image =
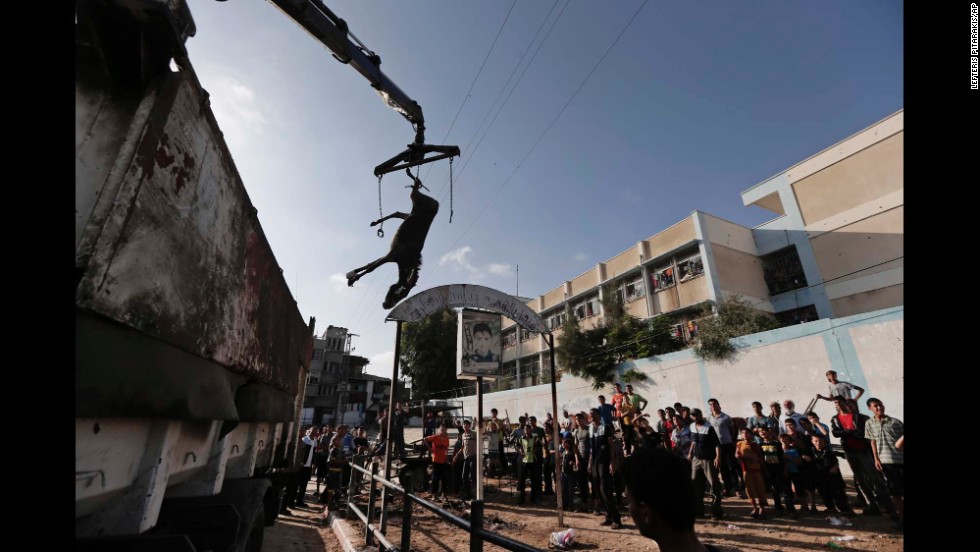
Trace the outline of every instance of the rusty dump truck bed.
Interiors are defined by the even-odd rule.
[[[98,65],[80,60],[77,90],[76,138],[77,342],[77,413],[86,417],[111,415],[225,419],[269,418],[269,407],[276,408],[278,421],[289,420],[304,368],[308,366],[312,341],[267,240],[209,106],[208,98],[191,71],[163,71],[147,82],[143,91],[118,89],[104,84]],[[250,391],[255,404],[235,405],[235,394]],[[262,406],[260,414],[239,408]]]
[[[76,295],[75,299],[76,459],[75,531],[78,550],[103,550],[111,538],[115,550],[138,549],[146,539],[165,539],[155,544],[169,550],[258,550],[264,525],[273,523],[294,470],[301,403],[312,352],[313,321],[306,325],[290,292],[207,101],[182,44],[195,31],[191,16],[182,0],[79,0],[76,4]]]

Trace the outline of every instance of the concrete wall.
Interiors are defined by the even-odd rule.
[[[856,294],[832,300],[831,305],[835,313],[839,316],[847,316],[862,312],[868,312],[875,309],[885,308],[904,304],[904,285],[900,284],[888,287],[870,290],[863,293]]]
[[[543,297],[543,309],[547,309],[564,302],[564,284],[553,290],[546,293]]]
[[[681,307],[677,286],[673,286],[657,292],[653,292],[652,300],[654,313],[658,314],[668,312]]]
[[[712,244],[712,250],[719,279],[719,287],[725,295],[738,294],[755,304],[756,308],[771,311],[772,307],[768,300],[769,292],[765,282],[761,261],[757,256],[724,246]]]
[[[685,307],[698,304],[711,298],[709,290],[707,286],[707,279],[702,275],[691,280],[678,284],[678,295],[680,299],[680,306]]]
[[[811,239],[811,245],[826,286],[826,292],[836,316],[845,316],[860,310],[874,310],[903,304],[904,262],[904,206],[896,207],[859,220],[831,231],[821,233]]]
[[[683,245],[696,239],[696,232],[692,218],[690,216],[644,241],[645,245],[650,258],[657,258],[668,252],[672,251]]]
[[[625,304],[626,313],[641,318],[646,318],[650,316],[648,312],[647,305],[646,296],[636,299]],[[648,284],[647,287],[651,287]]]
[[[598,285],[601,279],[598,275],[598,270],[594,268],[571,280],[570,285],[571,288],[569,296],[574,297],[591,289]]]
[[[639,248],[635,246],[605,262],[606,264],[606,278],[611,279],[615,278],[625,273],[634,269],[641,261]]]
[[[900,132],[792,184],[803,219],[806,226],[904,188],[904,133]]]
[[[904,308],[898,307],[843,318],[825,319],[735,339],[740,351],[731,362],[703,362],[687,350],[657,357],[627,362],[616,367],[620,374],[631,368],[648,375],[648,380],[634,383],[637,392],[649,400],[651,408],[658,408],[678,402],[707,409],[707,399],[714,397],[721,402],[723,410],[733,416],[745,417],[751,415],[751,402],[757,400],[765,403],[793,399],[801,412],[817,393],[827,394],[825,371],[835,369],[842,381],[849,381],[866,389],[861,405],[862,412],[868,413],[863,400],[874,395],[884,402],[890,415],[904,420]],[[484,395],[484,413],[495,406],[502,414],[506,409],[514,423],[520,413],[528,412],[542,419],[551,408],[550,385],[539,386],[491,393]],[[559,409],[584,410],[597,404],[596,396],[604,392],[609,399],[610,389],[594,390],[591,384],[566,373],[556,385]],[[814,409],[826,423],[834,413],[833,403],[819,400]],[[476,396],[462,399],[467,413],[476,413]]]

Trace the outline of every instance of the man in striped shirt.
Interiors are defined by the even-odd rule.
[[[901,421],[885,414],[885,406],[878,398],[869,398],[866,403],[874,416],[865,423],[865,438],[870,441],[876,469],[884,476],[888,490],[893,502],[899,518],[900,529],[904,522],[904,452],[895,444],[904,436],[904,427]]]

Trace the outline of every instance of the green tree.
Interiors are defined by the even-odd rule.
[[[501,391],[512,389],[514,386],[514,377],[503,377],[495,380],[487,389],[488,392]]]
[[[602,301],[603,322],[591,330],[582,331],[575,316],[569,311],[563,330],[561,341],[556,351],[559,363],[574,375],[590,380],[594,389],[599,389],[615,380],[615,366],[629,359],[645,358],[678,350],[684,347],[683,342],[673,336],[669,329],[672,323],[668,317],[660,316],[644,321],[627,313],[622,298],[613,286],[604,288]],[[647,378],[642,372],[631,370],[624,374],[624,379],[631,381],[641,381]]]
[[[419,322],[405,323],[402,334],[401,345],[401,372],[412,380],[413,395],[418,398],[426,398],[435,393],[462,386],[456,378],[456,349],[457,315],[449,309],[432,314]]]
[[[730,340],[745,335],[771,330],[779,327],[779,323],[771,316],[753,308],[744,299],[737,295],[729,295],[717,304],[717,316],[711,316],[710,307],[704,307],[704,316],[698,324],[698,339],[694,349],[695,355],[704,360],[724,360],[732,358],[737,350]]]

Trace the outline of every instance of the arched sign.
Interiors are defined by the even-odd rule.
[[[473,308],[497,313],[508,317],[521,327],[529,331],[545,334],[552,334],[539,315],[517,298],[497,290],[479,285],[458,284],[435,287],[417,294],[404,300],[389,313],[386,320],[392,321],[417,322],[432,314],[451,308]]]

